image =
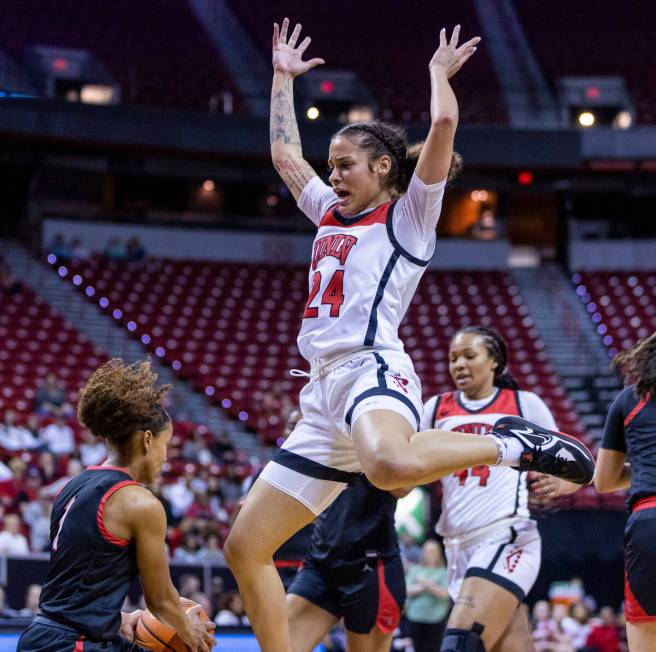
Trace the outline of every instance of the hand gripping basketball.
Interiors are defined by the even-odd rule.
[[[158,620],[147,608],[142,613],[136,626],[135,641],[140,646],[155,652],[188,652],[189,648],[174,629]],[[209,619],[208,615],[200,604],[181,596],[180,601],[190,619],[197,620],[205,625],[207,629],[205,640],[208,649],[212,649],[213,633],[215,626]]]

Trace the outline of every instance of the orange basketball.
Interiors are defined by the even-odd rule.
[[[174,629],[158,620],[147,608],[141,615],[136,627],[136,637],[135,642],[140,646],[158,652],[187,652],[187,647],[183,642]],[[180,601],[186,611],[198,604],[190,599],[180,597]],[[208,615],[203,608],[199,613],[200,619],[204,621],[209,621]]]

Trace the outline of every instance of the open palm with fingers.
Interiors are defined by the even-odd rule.
[[[324,59],[318,58],[314,58],[304,62],[302,58],[311,41],[310,37],[305,37],[297,47],[297,43],[301,30],[302,25],[297,23],[288,41],[287,34],[289,26],[289,19],[285,18],[280,29],[277,23],[274,23],[272,60],[275,72],[281,72],[290,74],[295,77],[304,73],[318,65],[325,63]]]
[[[440,30],[440,44],[437,50],[434,54],[429,64],[429,68],[440,67],[446,71],[447,78],[451,78],[475,52],[477,44],[482,40],[477,36],[464,43],[458,48],[458,43],[460,32],[460,25],[456,25],[449,41],[447,42],[445,27]]]

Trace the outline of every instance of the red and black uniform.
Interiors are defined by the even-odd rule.
[[[345,627],[352,632],[367,634],[375,625],[384,633],[392,633],[398,626],[406,595],[404,573],[394,523],[394,516],[397,500],[391,493],[377,489],[361,474],[317,520],[308,553],[288,592],[302,597],[337,617],[343,617]]]
[[[22,652],[93,652],[97,650],[112,651],[132,648],[132,644],[120,637],[121,609],[131,584],[138,574],[134,541],[117,538],[106,529],[104,522],[104,509],[108,499],[118,490],[126,486],[139,484],[132,479],[126,469],[115,467],[89,467],[65,486],[55,501],[51,518],[51,557],[46,581],[41,592],[40,613],[21,637],[17,649]]]
[[[625,614],[628,622],[656,621],[656,594],[654,590],[656,583],[656,504],[656,404],[649,393],[645,398],[639,398],[633,385],[624,389],[616,398],[609,410],[601,448],[625,453],[631,466],[631,485],[629,493],[628,506],[631,513],[626,523],[624,544],[625,550]]]

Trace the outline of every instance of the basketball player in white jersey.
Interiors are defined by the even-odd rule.
[[[330,185],[324,184],[304,158],[294,111],[293,79],[324,61],[301,59],[311,39],[297,43],[301,28],[298,24],[288,38],[289,20],[273,27],[273,80],[270,129],[272,162],[302,209],[318,230],[313,246],[309,280],[309,293],[298,342],[301,353],[310,363],[309,381],[300,394],[301,421],[249,492],[225,546],[225,556],[236,577],[250,621],[263,652],[291,651],[283,588],[271,559],[275,550],[296,531],[319,515],[361,471],[379,489],[390,490],[432,481],[457,470],[483,464],[500,464],[544,471],[586,482],[591,479],[595,463],[587,450],[570,437],[548,432],[520,419],[503,420],[486,436],[473,438],[465,434],[433,430],[417,433],[422,406],[420,384],[396,331],[435,247],[435,232],[445,184],[453,159],[453,142],[458,116],[457,102],[448,81],[473,54],[480,39],[474,38],[458,47],[459,26],[448,41],[442,29],[439,46],[429,64],[431,88],[431,125],[424,146],[409,152],[403,130],[377,122],[347,125],[332,138],[329,151]]]
[[[454,641],[463,632],[469,632],[476,624],[486,648],[497,652],[534,651],[526,610],[519,607],[536,580],[541,562],[541,541],[537,526],[529,515],[527,474],[507,467],[480,466],[454,473],[441,479],[443,492],[441,517],[435,529],[444,539],[448,565],[449,592],[454,602],[441,650],[455,650]],[[457,390],[434,396],[426,402],[421,423],[422,429],[436,428],[478,435],[486,434],[498,419],[507,414],[524,417],[548,429],[556,430],[554,418],[542,399],[532,392],[520,390],[507,368],[508,363],[506,342],[494,329],[478,326],[469,326],[459,330],[451,340],[449,351],[449,370]],[[569,493],[579,486],[553,477],[558,494]]]

